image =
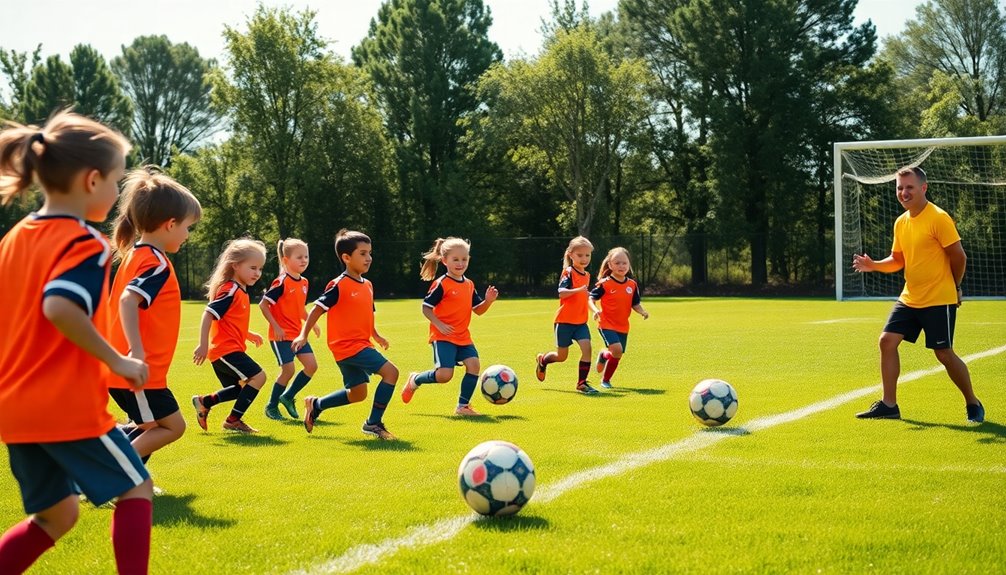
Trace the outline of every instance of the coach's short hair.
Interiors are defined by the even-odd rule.
[[[913,174],[918,178],[921,183],[927,183],[927,176],[925,172],[921,167],[917,166],[910,166],[901,169],[897,172],[896,176],[905,176]]]

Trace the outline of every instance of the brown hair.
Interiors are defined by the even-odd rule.
[[[263,242],[249,238],[241,238],[227,242],[217,261],[214,272],[206,283],[208,299],[212,301],[215,297],[218,289],[225,282],[234,278],[234,266],[256,255],[260,256],[264,262],[266,258],[266,249]]]
[[[201,218],[202,212],[200,203],[189,190],[170,177],[162,173],[155,166],[145,166],[144,168],[131,170],[125,178],[119,202],[119,212],[114,224],[113,238],[119,258],[130,252],[138,234],[154,231],[163,224],[173,219],[179,222],[190,217],[196,220]]]
[[[585,236],[578,236],[572,239],[571,239],[563,255],[563,268],[570,267],[572,263],[571,255],[572,251],[578,248],[588,248],[592,251],[594,247],[590,241]]]
[[[42,128],[6,121],[6,128],[0,131],[0,196],[4,205],[21,195],[35,183],[40,185],[45,193],[68,192],[75,176],[82,170],[96,169],[105,177],[121,164],[132,147],[124,136],[110,128],[78,114],[64,110],[53,114]]]
[[[341,262],[342,255],[347,255],[351,256],[356,249],[359,243],[372,244],[370,237],[363,233],[358,231],[353,231],[343,228],[337,232],[335,240],[335,251]]]
[[[629,253],[627,249],[623,247],[615,247],[610,249],[604,258],[601,263],[600,270],[598,276],[599,279],[610,276],[612,271],[610,265],[611,259],[617,255],[623,254],[629,259]],[[632,274],[631,261],[626,276],[630,278]]]
[[[458,248],[463,248],[466,252],[470,250],[470,243],[466,240],[454,237],[437,238],[429,250],[423,254],[423,262],[420,271],[420,275],[423,280],[429,281],[433,280],[436,276],[438,265],[443,257],[444,257],[451,251]]]
[[[281,274],[286,272],[283,262],[283,257],[290,257],[297,248],[309,249],[307,243],[302,240],[295,238],[287,238],[285,239],[280,239],[277,243],[277,253],[279,270]]]
[[[917,166],[909,166],[901,169],[895,174],[898,176],[903,176],[914,175],[918,178],[919,182],[923,184],[927,183],[927,174],[921,167]]]

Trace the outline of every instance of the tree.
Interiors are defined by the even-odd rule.
[[[25,122],[23,106],[27,95],[27,90],[31,77],[31,72],[40,62],[41,45],[40,43],[30,55],[26,52],[8,51],[0,49],[0,71],[7,78],[7,82],[10,93],[10,99],[6,103],[0,98],[0,110],[5,118],[21,122]]]
[[[142,161],[167,167],[171,163],[173,150],[184,152],[192,149],[218,126],[219,116],[211,102],[209,76],[216,66],[215,61],[201,58],[197,49],[186,43],[173,44],[164,36],[143,36],[135,39],[130,46],[123,46],[122,55],[112,60],[112,69],[133,104],[132,136]]]
[[[67,107],[73,104],[75,100],[75,88],[72,68],[57,55],[53,55],[46,59],[44,63],[35,67],[26,89],[26,95],[23,106],[23,112],[27,123],[40,125],[45,123],[46,119],[56,110]]]
[[[74,95],[74,111],[112,126],[124,133],[128,134],[131,127],[132,115],[132,105],[123,92],[104,58],[91,45],[79,44],[69,53],[75,88]]]

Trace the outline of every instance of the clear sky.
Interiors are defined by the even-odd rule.
[[[90,43],[108,58],[121,54],[121,45],[130,43],[136,36],[164,34],[173,42],[187,42],[195,46],[203,57],[221,58],[223,47],[221,33],[225,25],[241,28],[249,15],[255,11],[258,0],[5,0],[2,10],[4,18],[0,48],[30,51],[40,42],[43,46],[43,57],[56,53],[67,56],[75,44]],[[316,11],[320,34],[332,42],[333,51],[348,59],[350,49],[366,35],[370,21],[377,13],[382,0],[265,0],[266,5],[291,6],[297,10],[308,7]],[[485,0],[495,20],[489,34],[508,57],[521,52],[535,54],[541,42],[539,31],[541,19],[549,13],[548,0]],[[906,20],[912,18],[919,0],[859,0],[856,12],[857,23],[870,18],[876,26],[880,38],[900,32]],[[615,9],[618,0],[591,0],[588,4],[593,15]]]

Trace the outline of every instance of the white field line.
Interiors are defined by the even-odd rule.
[[[871,472],[886,471],[904,471],[926,473],[956,473],[980,475],[985,474],[1006,474],[1006,466],[980,466],[960,465],[930,466],[886,463],[882,465],[850,462],[825,462],[802,459],[782,459],[772,460],[731,457],[707,454],[691,454],[681,460],[686,461],[709,463],[719,466],[740,467],[748,468],[753,467],[775,467],[822,470],[867,471]]]
[[[835,319],[804,322],[805,324],[814,325],[836,324],[843,323],[857,323],[874,322],[878,321],[877,318],[871,318],[853,317],[851,318],[843,318]]]
[[[545,504],[559,497],[568,491],[608,477],[616,476],[651,464],[666,461],[678,455],[703,449],[728,438],[744,435],[801,419],[817,413],[833,409],[865,396],[875,394],[882,389],[878,384],[855,390],[791,411],[751,420],[743,427],[699,431],[688,437],[653,449],[628,454],[611,463],[576,473],[537,490],[533,498],[534,504]],[[368,565],[374,564],[404,548],[412,550],[450,540],[469,524],[480,519],[477,515],[471,514],[441,520],[434,523],[412,527],[404,535],[379,542],[359,545],[351,548],[339,556],[303,570],[293,571],[290,575],[323,575],[352,572]],[[903,374],[898,382],[905,383],[944,371],[943,365]],[[966,363],[1006,352],[1006,344],[999,347],[962,357]]]

